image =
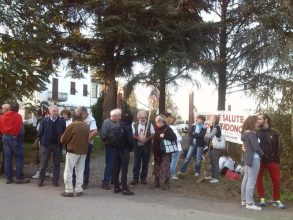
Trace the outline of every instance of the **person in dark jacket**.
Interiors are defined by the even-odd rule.
[[[275,207],[283,209],[285,207],[280,200],[280,142],[280,138],[278,132],[271,128],[271,120],[268,114],[260,114],[256,117],[258,117],[258,121],[259,129],[257,133],[260,140],[260,146],[264,153],[261,163],[259,173],[257,179],[256,186],[259,198],[260,198],[260,206],[266,206],[264,187],[263,186],[263,181],[264,171],[267,170],[270,174],[272,182],[273,187],[273,191],[272,198],[274,200],[273,204]]]
[[[54,188],[59,186],[58,181],[60,177],[60,162],[62,150],[60,140],[61,136],[66,128],[66,124],[64,120],[59,116],[58,107],[52,104],[49,109],[50,116],[45,118],[41,121],[37,136],[40,138],[40,150],[41,154],[40,169],[40,175],[38,185],[39,187],[43,186],[44,182],[46,169],[50,153],[53,152],[53,177],[52,179]]]
[[[260,166],[260,162],[262,155],[263,157],[263,152],[259,144],[259,140],[256,133],[257,125],[257,116],[250,116],[244,121],[242,129],[241,139],[246,147],[247,148],[243,155],[243,159],[245,166],[244,175],[241,187],[241,205],[245,205],[247,209],[257,210],[261,210],[261,207],[255,205],[253,199],[253,195],[256,181]]]
[[[122,192],[122,195],[133,195],[135,194],[131,191],[130,191],[127,185],[127,178],[129,162],[130,154],[133,148],[133,144],[132,137],[133,136],[131,124],[132,124],[132,118],[130,115],[127,115],[123,116],[120,122],[120,128],[122,129],[123,133],[123,142],[124,144],[118,147],[119,146],[114,146],[112,147],[116,148],[116,153],[114,157],[114,167],[112,180],[115,188],[114,189],[114,193],[118,193]],[[121,169],[121,181],[122,189],[120,188],[119,181],[119,175]]]
[[[195,174],[198,177],[200,174],[202,155],[202,153],[205,146],[205,143],[204,138],[207,130],[204,124],[205,120],[205,116],[199,114],[196,118],[196,123],[192,125],[192,126],[189,131],[189,135],[191,139],[191,143],[186,157],[184,162],[181,167],[179,172],[178,173],[179,176],[184,175],[188,165],[195,151],[196,153]]]
[[[155,135],[153,141],[153,147],[154,161],[153,174],[155,177],[155,187],[160,187],[160,178],[163,182],[162,189],[164,190],[169,189],[170,185],[170,170],[171,154],[167,154],[162,151],[161,148],[161,140],[165,139],[168,140],[176,142],[177,138],[175,133],[173,131],[166,123],[166,117],[163,115],[158,115],[155,119]]]

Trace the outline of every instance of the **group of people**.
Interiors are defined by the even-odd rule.
[[[134,150],[133,178],[130,184],[135,185],[139,183],[147,185],[148,168],[152,152],[154,161],[153,167],[154,187],[160,187],[164,190],[170,189],[170,179],[177,180],[176,169],[182,149],[182,138],[175,126],[176,117],[170,115],[157,115],[154,120],[155,124],[150,123],[147,113],[143,111],[137,112],[137,119],[135,123],[130,115],[122,114],[121,109],[113,109],[110,113],[110,117],[103,122],[99,135],[105,146],[105,166],[102,187],[105,191],[110,189],[110,184],[114,184],[114,192],[124,195],[135,195],[129,188],[127,179],[130,155],[130,151]],[[61,195],[66,197],[81,196],[84,189],[88,188],[90,173],[90,160],[93,147],[93,139],[98,133],[95,119],[90,115],[85,107],[81,107],[71,114],[69,110],[63,111],[60,116],[58,106],[52,105],[49,109],[49,115],[41,120],[38,126],[37,133],[39,140],[39,152],[40,158],[38,187],[42,187],[44,184],[46,169],[51,154],[53,161],[53,169],[52,182],[55,187],[59,186],[60,170],[60,159],[64,148],[66,152],[64,176],[65,191]],[[267,114],[260,114],[256,116],[249,116],[244,122],[242,131],[243,151],[243,161],[245,165],[243,181],[241,187],[241,205],[254,210],[262,210],[254,203],[253,196],[255,185],[260,199],[260,206],[266,205],[263,183],[264,169],[268,170],[271,176],[273,184],[273,205],[279,208],[285,208],[280,199],[280,143],[279,134],[271,128],[270,119]],[[216,114],[210,118],[209,126],[205,123],[206,117],[198,114],[194,123],[189,130],[190,139],[188,152],[184,161],[179,169],[178,176],[184,175],[191,158],[195,155],[196,160],[194,173],[200,183],[204,179],[208,179],[212,183],[218,183],[220,174],[219,161],[221,150],[213,146],[213,137],[221,138],[222,134],[219,122],[219,118]],[[4,169],[7,185],[13,182],[20,183],[28,183],[29,179],[24,178],[23,170],[24,164],[24,155],[22,143],[22,139],[24,132],[22,118],[18,113],[19,107],[16,102],[12,102],[2,105],[2,114],[0,118],[0,132],[3,143],[4,161]],[[168,140],[177,144],[177,152],[167,153],[162,150],[162,140]],[[202,157],[209,157],[211,167],[210,171],[211,175],[207,175],[207,167],[201,167]],[[12,159],[13,155],[15,157],[16,169],[15,179],[13,178]]]

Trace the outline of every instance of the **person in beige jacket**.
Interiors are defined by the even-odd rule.
[[[63,146],[67,146],[66,160],[65,163],[64,176],[65,192],[61,193],[61,196],[68,197],[74,197],[72,180],[73,170],[75,166],[76,182],[76,186],[75,188],[76,196],[80,196],[83,194],[83,190],[82,186],[83,182],[83,175],[85,162],[88,146],[89,129],[88,124],[82,121],[82,115],[76,112],[73,117],[73,122],[67,127],[60,140]]]

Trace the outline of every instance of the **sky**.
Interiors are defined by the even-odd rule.
[[[201,86],[197,87],[188,82],[184,81],[178,81],[179,86],[176,88],[169,88],[172,95],[172,99],[179,108],[179,113],[184,120],[188,120],[188,113],[189,105],[188,107],[189,94],[192,90],[194,93],[194,102],[195,106],[199,112],[217,112],[217,89],[214,85],[210,84],[198,73],[194,73],[197,81],[199,81],[200,85]],[[228,105],[231,105],[231,111],[237,113],[250,113],[254,111],[256,107],[256,103],[254,99],[245,95],[244,92],[235,92],[237,93],[228,94],[226,98],[226,110]],[[138,108],[142,108],[146,109],[145,105],[148,106],[148,97],[151,91],[151,88],[141,84],[136,86],[135,91],[138,103]],[[144,69],[142,65],[136,65],[133,72],[137,73]]]

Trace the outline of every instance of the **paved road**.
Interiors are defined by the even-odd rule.
[[[41,188],[37,188],[35,179],[31,184],[18,185],[14,184],[6,185],[4,179],[0,179],[0,219],[18,220],[23,220],[28,219],[32,220],[37,219],[61,219],[63,220],[68,219],[72,220],[77,219],[128,220],[162,220],[166,219],[171,220],[175,219],[194,220],[200,219],[235,220],[260,219],[265,220],[293,220],[293,212],[292,207],[282,211],[272,207],[268,207],[262,211],[251,211],[240,207],[239,201],[225,201],[202,198],[183,198],[171,192],[166,192],[159,189],[150,189],[148,186],[144,187],[139,187],[135,189],[136,195],[129,197],[115,194],[111,191],[104,191],[96,186],[91,186],[85,193],[84,197],[64,198],[59,195],[63,190],[63,186],[55,188],[48,184]]]

